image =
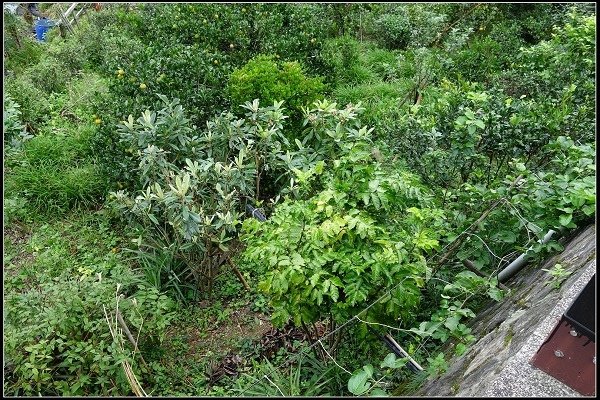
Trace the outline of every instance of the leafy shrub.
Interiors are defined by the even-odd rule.
[[[539,157],[543,158],[542,147],[566,130],[571,131],[574,138],[585,142],[589,141],[588,130],[578,128],[579,124],[573,126],[567,121],[582,118],[581,111],[588,111],[587,107],[578,111],[574,106],[574,86],[565,88],[560,99],[544,98],[535,99],[524,95],[514,98],[497,89],[483,91],[482,86],[465,82],[454,84],[445,79],[438,89],[429,88],[425,95],[430,101],[419,107],[412,107],[411,111],[382,125],[385,134],[412,167],[418,171],[425,181],[436,187],[451,188],[466,182],[488,185],[498,179],[502,179],[510,169],[508,165],[512,158],[523,156],[534,166]]]
[[[82,27],[79,22],[77,29],[73,34],[73,37],[69,36],[66,38],[58,37],[52,38],[54,39],[47,38],[48,43],[46,55],[54,59],[64,61],[64,66],[70,74],[75,74],[85,68],[90,68],[91,66],[88,61],[88,57],[90,57],[89,50],[85,47],[84,36],[81,31],[82,28],[85,33],[88,33],[86,27]]]
[[[231,104],[236,107],[249,101],[257,99],[266,104],[271,104],[275,101],[282,101],[290,111],[290,119],[296,128],[300,123],[301,107],[308,105],[321,97],[324,89],[324,85],[321,78],[305,76],[301,66],[296,62],[277,62],[273,56],[259,55],[251,60],[243,67],[234,71],[231,75],[229,81],[229,93],[231,97]]]
[[[596,200],[596,186],[594,178],[596,168],[594,163],[595,143],[578,145],[570,138],[564,136],[560,136],[543,147],[546,155],[551,157],[548,165],[540,172],[536,173],[528,169],[521,163],[516,163],[515,167],[524,178],[517,193],[510,200],[521,209],[524,215],[532,216],[536,223],[543,232],[548,229],[563,230],[575,228],[582,221],[592,219],[595,214]]]
[[[321,66],[317,57],[322,44],[322,40],[328,35],[332,22],[328,17],[322,5],[318,4],[262,4],[250,9],[247,19],[249,31],[248,35],[253,46],[253,51],[246,60],[259,54],[278,54],[283,61],[301,61],[313,73],[320,73]]]
[[[153,21],[148,27],[144,26],[144,40],[162,38],[188,45],[196,44],[209,52],[220,52],[228,64],[239,67],[258,54],[278,54],[287,61],[306,60],[311,69],[319,67],[312,56],[317,55],[320,45],[320,39],[331,23],[325,14],[322,6],[315,4],[192,4],[173,7],[166,5],[153,5],[142,7],[141,14],[144,21]]]
[[[595,77],[594,69],[595,63],[593,55],[595,47],[595,37],[596,25],[594,17],[583,17],[575,13],[570,13],[567,22],[563,27],[556,28],[552,39],[540,43],[532,47],[523,49],[517,69],[522,73],[533,79],[532,95],[538,93],[555,94],[555,91],[561,91],[567,83],[574,83],[581,87],[578,91],[583,100]]]
[[[500,44],[488,37],[478,37],[468,42],[468,45],[459,52],[455,52],[452,58],[453,66],[452,70],[455,74],[459,74],[467,80],[475,82],[489,82],[494,74],[500,72],[506,67],[506,63],[514,59],[509,56],[508,49],[502,48]]]
[[[496,55],[502,62],[507,70],[515,58],[510,56],[516,54],[520,51],[520,48],[526,45],[525,41],[521,38],[520,33],[522,28],[518,20],[515,20],[498,18],[489,26],[481,26],[479,31],[480,35],[474,36],[479,39],[485,37],[497,43],[505,53]]]
[[[404,49],[409,45],[411,37],[411,26],[408,13],[404,5],[396,5],[396,7],[390,8],[388,12],[382,15],[374,22],[372,34],[380,46],[390,49]]]
[[[327,75],[332,84],[349,83],[361,83],[372,78],[373,74],[364,64],[360,62],[360,43],[355,39],[349,36],[343,36],[326,40],[319,56],[323,65],[327,68]]]
[[[22,70],[30,65],[37,63],[43,53],[43,47],[33,39],[29,33],[30,29],[23,19],[10,13],[5,10],[3,14],[4,30],[3,40],[4,48],[4,68],[14,74],[20,74]]]
[[[66,88],[67,82],[71,79],[71,74],[65,63],[45,54],[37,64],[31,66],[24,70],[23,74],[29,77],[34,85],[46,94],[50,94],[54,92],[63,92]]]
[[[277,327],[292,319],[296,326],[307,326],[330,315],[337,322],[344,321],[376,297],[381,289],[398,283],[390,298],[374,306],[374,313],[384,320],[391,316],[410,319],[411,310],[419,304],[420,292],[428,268],[422,255],[437,246],[437,235],[441,232],[431,227],[439,226],[441,213],[432,206],[430,196],[414,175],[404,171],[387,171],[380,163],[374,162],[368,137],[371,130],[354,128],[356,115],[347,116],[333,105],[319,105],[305,113],[315,135],[320,135],[343,155],[336,158],[330,156],[303,171],[296,170],[299,194],[314,194],[306,200],[288,200],[277,206],[268,221],[261,223],[250,218],[244,222],[242,239],[247,246],[243,256],[246,268],[261,272],[264,277],[259,285],[260,289],[269,295],[274,311],[272,318]],[[338,125],[335,134],[326,127]]]
[[[169,46],[139,46],[126,57],[117,56],[110,61],[110,90],[112,94],[111,101],[102,109],[103,113],[111,112],[119,119],[126,118],[129,112],[141,112],[152,105],[154,93],[159,93],[172,97],[177,96],[181,98],[185,107],[194,111],[192,118],[194,123],[203,123],[217,113],[217,104],[223,104],[224,97],[223,88],[230,67],[224,63],[223,55],[202,49],[197,45],[185,45],[176,43]],[[123,73],[119,74],[120,69]]]
[[[86,70],[106,74],[111,72],[110,65],[116,56],[126,57],[142,45],[139,39],[134,33],[135,29],[125,21],[123,16],[139,16],[137,12],[124,12],[129,6],[116,4],[110,7],[104,7],[99,11],[85,14],[85,18],[78,20],[77,29],[70,33],[64,38],[58,36],[47,42],[47,54],[65,63],[69,71],[73,73],[82,70]]]
[[[481,224],[478,235],[480,239],[465,241],[456,256],[461,260],[469,259],[481,270],[491,273],[500,265],[492,254],[509,254],[515,250],[515,244],[533,243],[533,251],[528,252],[528,256],[540,257],[548,254],[550,250],[560,250],[561,246],[553,240],[546,245],[534,242],[543,237],[550,229],[564,233],[582,224],[591,222],[595,213],[595,183],[593,177],[595,169],[593,163],[594,145],[575,145],[574,141],[562,135],[551,141],[541,149],[543,153],[549,161],[541,165],[537,164],[525,165],[526,158],[520,157],[510,163],[511,171],[507,171],[502,180],[487,186],[465,184],[453,193],[445,208],[449,214],[454,214],[455,232],[462,231],[492,203],[504,197],[511,203],[494,209]]]
[[[80,267],[78,275],[74,276],[67,274],[40,284],[36,290],[21,293],[9,293],[6,297],[6,328],[4,337],[8,368],[4,390],[15,395],[127,395],[132,392],[122,370],[121,360],[134,360],[131,353],[121,351],[114,343],[109,331],[103,310],[104,305],[110,314],[116,307],[116,293],[119,287],[129,291],[135,280],[130,272],[116,266],[113,270],[94,273],[92,269]],[[131,328],[143,333],[140,337],[142,342],[163,337],[166,326],[172,317],[172,305],[167,298],[151,288],[139,286],[136,292],[119,302],[119,309]],[[141,376],[136,362],[137,375]]]
[[[344,86],[337,88],[332,95],[340,104],[361,102],[365,107],[365,112],[361,115],[361,119],[366,124],[375,126],[384,125],[389,121],[384,118],[390,118],[390,114],[395,114],[411,88],[408,84],[396,82],[379,82],[375,83],[366,83],[358,85]]]
[[[7,79],[5,90],[13,99],[17,103],[21,106],[21,117],[29,132],[36,131],[42,123],[48,119],[50,106],[46,98],[46,94],[42,90],[35,86],[29,77],[23,75],[15,78]]]
[[[8,94],[4,96],[3,109],[3,131],[4,143],[9,143],[14,138],[16,138],[22,134],[25,128],[21,121],[21,111],[19,110],[20,106]]]
[[[410,37],[409,48],[416,48],[427,47],[433,43],[440,32],[442,32],[447,22],[448,16],[441,10],[439,5],[431,4],[424,5],[422,4],[407,4],[405,5],[410,23]]]
[[[97,152],[102,158],[103,173],[109,174],[116,183],[130,172],[119,167],[120,149],[112,150],[113,143],[118,141],[116,125],[131,113],[135,115],[154,107],[154,95],[158,93],[180,98],[183,106],[189,111],[192,123],[201,126],[223,109],[229,107],[226,84],[233,69],[241,67],[252,57],[260,53],[278,54],[283,60],[301,58],[313,70],[319,66],[316,56],[320,47],[321,24],[326,23],[319,5],[253,4],[191,4],[187,5],[145,4],[130,10],[125,6],[95,13],[85,28],[86,36],[81,38],[87,49],[90,65],[110,77],[110,95],[99,105],[97,114],[101,116],[103,123],[95,140]],[[234,110],[243,102],[232,105]]]
[[[559,25],[563,24],[570,10],[575,10],[578,14],[582,15],[588,14],[590,10],[586,10],[585,4],[551,3],[541,3],[537,4],[497,4],[496,6],[501,12],[500,16],[502,20],[514,20],[520,29],[517,33],[517,37],[526,43],[534,45],[547,38],[552,34],[553,27]]]
[[[202,285],[203,292],[210,294],[218,260],[224,256],[229,257],[230,250],[227,243],[231,240],[242,217],[241,205],[244,197],[259,197],[261,175],[286,168],[281,158],[283,151],[282,121],[285,117],[278,102],[270,107],[259,107],[258,101],[244,105],[248,112],[245,119],[238,120],[232,113],[224,113],[207,124],[207,129],[200,134],[192,129],[177,99],[170,101],[162,95],[163,107],[158,113],[147,111],[136,121],[131,116],[119,126],[119,132],[122,141],[128,145],[131,156],[138,165],[136,171],[142,191],[135,198],[124,191],[112,193],[115,206],[145,231],[139,241],[140,250],[153,252],[154,257],[161,256],[152,250],[157,244],[183,263],[168,262],[168,266],[175,265],[178,271],[173,271],[182,283],[195,277],[194,286]],[[164,276],[166,285],[170,276]]]

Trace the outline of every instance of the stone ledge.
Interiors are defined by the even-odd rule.
[[[506,284],[513,290],[501,303],[492,303],[473,320],[472,327],[474,336],[478,339],[463,356],[450,360],[450,367],[446,373],[425,383],[416,395],[421,396],[499,397],[561,397],[584,397],[552,377],[530,365],[529,361],[552,330],[563,314],[596,271],[595,252],[595,225],[591,225],[582,231],[566,245],[562,253],[549,259],[541,265],[528,265]],[[557,290],[548,286],[549,276],[543,269],[552,268],[556,263],[560,263],[572,273]]]

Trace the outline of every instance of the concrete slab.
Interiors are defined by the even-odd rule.
[[[477,339],[462,356],[449,359],[449,370],[440,376],[428,379],[417,392],[416,396],[494,397],[585,397],[529,363],[531,359],[559,321],[564,313],[596,272],[596,245],[595,224],[582,230],[566,245],[564,251],[540,263],[528,265],[506,283],[512,290],[501,302],[491,302],[471,323],[472,333]],[[558,262],[571,273],[557,290],[551,285],[552,277],[542,269],[552,269]],[[452,354],[452,342],[445,349],[446,354]]]
[[[517,353],[510,357],[509,361],[505,364],[499,375],[484,392],[483,397],[584,397],[551,376],[532,366],[529,362],[533,356],[552,331],[564,313],[589,281],[596,271],[596,260],[592,261],[578,278],[565,292],[561,299],[550,313],[534,331],[531,336]]]

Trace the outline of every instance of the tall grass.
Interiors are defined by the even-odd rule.
[[[79,127],[65,123],[61,126],[64,131],[59,134],[46,132],[27,141],[20,152],[6,162],[10,170],[5,179],[5,196],[10,197],[18,197],[26,200],[27,206],[41,212],[50,211],[55,212],[76,207],[88,207],[101,201],[107,189],[107,182],[101,174],[91,152],[90,139],[94,131],[94,127],[83,125]]]

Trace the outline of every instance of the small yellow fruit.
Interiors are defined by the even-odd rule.
[[[94,122],[98,125],[101,123],[101,119],[100,118],[96,118]]]
[[[140,89],[144,90],[148,87],[143,83],[142,83],[139,85]]]
[[[214,16],[215,19],[218,19],[219,17],[218,13],[217,15],[216,13]]]
[[[117,253],[118,251],[118,250],[116,247],[112,249],[113,254],[114,253]]]
[[[218,64],[218,60],[214,60],[214,64]]]
[[[124,70],[123,69],[119,69],[117,72],[118,75],[122,75],[124,74]]]
[[[244,12],[247,10],[244,8],[242,8],[241,11]]]
[[[234,44],[230,44],[229,46],[232,50],[234,48]]]
[[[207,23],[208,22],[206,18],[205,20],[204,18],[203,23]]]
[[[314,38],[312,38],[311,41],[311,43],[315,43],[316,39]]]

